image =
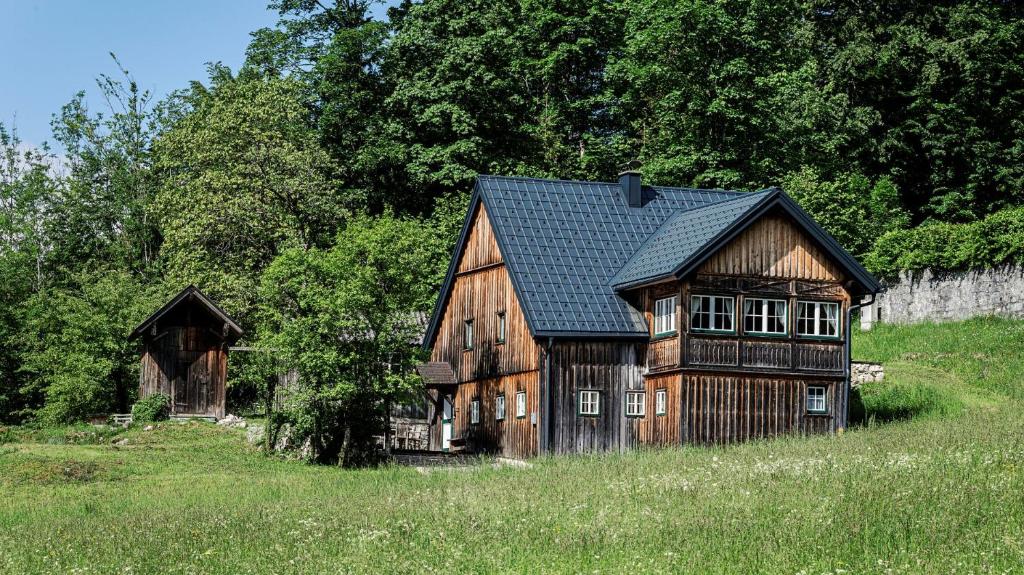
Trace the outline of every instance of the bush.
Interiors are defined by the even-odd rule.
[[[170,410],[170,397],[164,394],[153,394],[139,400],[132,408],[133,422],[151,422],[165,420],[168,418]]]
[[[891,231],[878,238],[872,250],[865,258],[865,265],[872,273],[885,278],[895,278],[903,270],[917,271],[925,269],[940,271],[952,271],[993,267],[1008,263],[1024,263],[1024,207],[1001,210],[975,222],[959,224],[937,222],[923,225],[913,229]]]

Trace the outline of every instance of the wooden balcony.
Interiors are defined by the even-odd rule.
[[[844,368],[844,348],[842,342],[818,342],[787,339],[709,337],[687,337],[685,365],[697,367],[712,367],[757,370],[841,374]]]
[[[680,367],[680,338],[677,336],[673,336],[651,341],[648,346],[647,353],[647,368],[650,372]]]

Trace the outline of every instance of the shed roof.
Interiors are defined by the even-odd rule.
[[[236,340],[244,334],[242,328],[222,309],[217,304],[194,285],[189,285],[164,305],[136,327],[130,335],[131,339],[138,337],[144,333],[157,321],[171,312],[177,307],[190,303],[196,303],[200,305],[214,317],[221,321],[228,327],[230,339]]]

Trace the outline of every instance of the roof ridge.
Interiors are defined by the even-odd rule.
[[[587,180],[552,178],[547,178],[531,176],[519,176],[484,174],[478,174],[477,179],[528,181],[556,183],[619,186],[619,182],[611,182],[592,180]],[[771,188],[749,192],[741,190],[718,188],[683,187],[679,186],[664,186],[648,184],[643,184],[643,187],[665,190],[677,190],[682,191],[724,193],[739,197],[753,193],[760,193],[774,188]]]
[[[781,192],[781,189],[774,187],[751,192],[729,191],[738,195],[714,201],[698,206],[677,209],[665,222],[666,223],[677,215],[677,213],[688,213],[706,208],[717,206],[724,203],[746,199],[758,194],[768,195],[773,192]]]

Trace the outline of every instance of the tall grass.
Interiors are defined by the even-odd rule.
[[[265,458],[246,447],[242,432],[203,424],[164,424],[149,432],[134,429],[95,444],[60,441],[58,431],[45,436],[8,432],[0,457],[0,573],[430,573],[622,573],[1000,573],[1021,571],[1024,560],[1024,420],[1020,415],[1021,355],[1005,340],[1021,336],[1022,323],[982,320],[941,326],[887,327],[855,338],[855,356],[886,362],[889,382],[864,389],[864,402],[875,423],[832,437],[790,438],[719,448],[677,448],[612,455],[539,459],[528,469],[480,467],[423,474],[407,468],[344,471]],[[902,420],[882,425],[879,408],[891,409],[908,408]]]

